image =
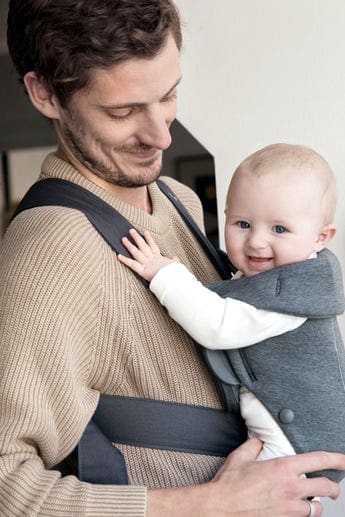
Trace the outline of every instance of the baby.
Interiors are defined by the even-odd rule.
[[[231,180],[226,203],[225,244],[229,259],[238,270],[231,285],[244,280],[237,280],[242,277],[250,277],[297,262],[307,261],[307,267],[322,261],[317,256],[334,236],[336,230],[333,221],[336,203],[336,188],[333,174],[329,165],[318,153],[304,146],[283,144],[274,144],[258,151],[244,160],[236,170]],[[303,325],[302,340],[316,339],[308,337],[306,322],[308,314],[286,314],[259,309],[250,304],[231,298],[231,289],[228,297],[223,298],[202,285],[176,258],[163,257],[149,232],[144,234],[144,240],[133,228],[130,232],[134,244],[125,236],[123,243],[133,258],[118,256],[121,262],[150,282],[150,289],[167,309],[170,315],[199,343],[207,348],[232,350],[246,347],[259,350],[251,345],[294,330]],[[292,443],[283,430],[276,411],[272,409],[264,394],[259,398],[252,393],[249,382],[243,381],[240,390],[240,401],[241,413],[246,423],[249,436],[258,436],[264,443],[260,459],[267,459],[304,451],[304,444]],[[345,393],[344,380],[344,354],[339,332],[333,339],[334,331],[324,334],[322,329],[321,335],[327,335],[327,346],[338,370],[343,398]],[[290,344],[303,353],[297,335],[291,333]],[[302,376],[305,372],[291,368],[291,383],[298,385],[293,375]],[[270,351],[272,356],[280,350],[272,340]],[[285,412],[285,421],[294,417]],[[327,443],[323,449],[331,448],[332,444]],[[283,385],[271,390],[285,389]],[[311,428],[306,431],[306,441],[310,432]],[[318,355],[317,361],[323,361],[323,357]],[[334,326],[335,313],[330,324]],[[329,313],[328,306],[324,313]]]

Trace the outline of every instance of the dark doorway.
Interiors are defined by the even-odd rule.
[[[163,163],[163,174],[173,177],[190,187],[197,193],[203,204],[206,235],[217,247],[219,244],[217,209],[214,158],[179,121],[175,120],[171,126],[172,142],[171,146],[164,152]]]

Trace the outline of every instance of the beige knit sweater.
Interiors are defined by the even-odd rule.
[[[95,409],[100,393],[135,396],[215,407],[221,407],[211,378],[195,352],[190,339],[182,329],[171,320],[155,298],[130,271],[118,262],[114,253],[79,211],[59,207],[44,207],[29,210],[19,215],[7,231],[0,250],[0,333],[1,339],[0,356],[0,516],[145,516],[146,488],[180,486],[199,483],[210,479],[219,467],[222,459],[119,445],[125,456],[131,482],[129,486],[94,485],[81,482],[72,476],[61,478],[60,473],[49,469],[66,457],[75,447]],[[152,216],[117,200],[81,176],[68,164],[52,154],[44,161],[41,177],[59,177],[75,182],[90,190],[116,208],[140,230],[149,229],[165,255],[176,255],[204,282],[218,280],[217,275],[193,237],[169,202],[154,184],[149,187],[153,208]],[[201,226],[201,205],[193,192],[168,177],[167,181]]]

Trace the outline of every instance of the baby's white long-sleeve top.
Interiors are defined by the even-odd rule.
[[[151,281],[150,288],[162,305],[166,307],[171,317],[178,323],[200,344],[211,349],[224,349],[239,348],[252,345],[268,338],[279,335],[297,328],[305,322],[306,318],[299,317],[262,310],[243,302],[229,298],[223,298],[203,286],[186,267],[179,263],[172,263],[162,268]]]

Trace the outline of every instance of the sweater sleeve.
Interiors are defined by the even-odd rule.
[[[95,232],[82,216],[71,217],[71,211],[63,210],[67,217],[61,216],[62,208],[49,208],[36,210],[37,216],[20,215],[12,224],[1,246],[0,269],[1,292],[0,297],[0,412],[0,514],[8,516],[36,515],[110,516],[125,515],[142,517],[145,513],[146,488],[142,487],[94,485],[82,482],[73,476],[62,477],[54,467],[74,449],[97,404],[99,395],[92,385],[93,364],[99,326],[99,317],[102,305],[102,242],[90,234]],[[84,233],[84,239],[80,239],[80,230]]]
[[[171,317],[176,321],[200,344],[211,349],[229,349],[249,346],[274,336],[282,334],[298,327],[304,323],[307,318],[304,318],[257,309],[253,306],[243,302],[229,298],[222,298],[202,285],[182,264],[170,264],[160,270],[151,282],[150,288],[162,305],[166,307]]]

